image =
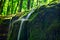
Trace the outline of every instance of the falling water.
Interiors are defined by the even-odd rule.
[[[26,18],[22,18],[22,19],[18,18],[20,19],[14,21],[12,24],[13,24],[23,19],[24,19],[28,19],[33,12],[34,12],[34,7],[29,14],[28,14]]]
[[[17,40],[19,40],[22,28],[22,26],[25,20],[26,22],[30,16],[34,11],[34,10],[33,8],[29,14],[28,14],[26,18],[22,18],[21,21],[21,22],[18,34]]]
[[[21,22],[18,34],[17,40],[19,40],[22,28],[24,21],[27,21],[31,15],[34,11],[34,7],[29,14],[24,18],[20,19],[19,17],[19,19],[14,21],[15,22],[10,21],[13,19],[10,20],[9,30],[8,35],[8,39],[6,40],[9,40],[10,36],[10,35],[12,32],[13,28],[13,24],[19,21],[21,21]],[[12,27],[11,28],[11,26],[12,26]]]
[[[21,22],[18,34],[18,36],[17,40],[19,40],[22,28],[23,22],[24,24],[25,19],[22,19]]]

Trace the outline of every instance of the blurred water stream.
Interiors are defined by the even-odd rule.
[[[29,12],[31,13],[27,13],[29,14],[25,17],[20,19],[19,18],[11,23],[11,19],[10,22],[9,28],[10,26],[9,30],[13,24],[14,25],[16,22],[21,21],[20,23],[20,27],[19,27],[17,36],[17,40],[20,40],[21,31],[22,31],[23,24],[26,20],[27,22],[29,18],[34,11],[35,11],[34,8]],[[12,33],[13,27],[11,31],[10,29],[10,33]]]
[[[19,29],[18,36],[17,40],[19,40],[22,28],[24,21],[27,21],[31,15],[34,11],[34,9],[32,9],[30,13],[29,13],[25,19],[23,17],[21,20],[20,28]]]

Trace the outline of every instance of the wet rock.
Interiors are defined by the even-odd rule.
[[[60,8],[60,4],[54,4],[56,5],[48,8],[47,8],[43,6],[40,8],[39,7],[37,14],[38,12],[38,14],[34,20],[30,22],[27,23],[25,27],[27,27],[28,32],[26,32],[30,34],[28,34],[29,38],[28,36],[29,40],[60,40],[60,10],[59,12]],[[56,7],[57,7],[57,8],[56,9]],[[41,13],[41,11],[42,11],[42,12]]]

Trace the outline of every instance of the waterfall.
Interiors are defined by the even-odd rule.
[[[19,40],[22,28],[22,26],[25,20],[26,22],[28,19],[34,11],[34,9],[32,9],[30,13],[25,17],[27,18],[24,18],[20,19],[21,22],[18,34],[17,40]]]
[[[17,36],[17,40],[19,40],[21,33],[22,28],[24,21],[28,21],[29,18],[34,11],[35,9],[34,8],[29,12],[31,13],[27,13],[29,14],[24,18],[20,18],[14,21],[13,22],[11,18],[9,28],[8,36],[7,40],[9,40],[10,36],[12,32],[14,23],[19,22],[17,21],[21,21],[19,29]]]
[[[19,30],[17,40],[19,40],[22,28],[23,22],[24,24],[25,19],[22,19]]]

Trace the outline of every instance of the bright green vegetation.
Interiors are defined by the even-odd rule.
[[[1,1],[0,5],[1,3],[0,8],[0,18],[5,19],[10,19],[17,14],[20,14],[21,16],[21,13],[24,14],[22,13],[26,14],[24,12],[28,11],[26,12],[28,12],[33,8],[35,8],[42,5],[46,5],[50,3],[57,2],[59,1],[57,0],[1,0],[0,3]],[[19,10],[20,13],[18,13]]]

